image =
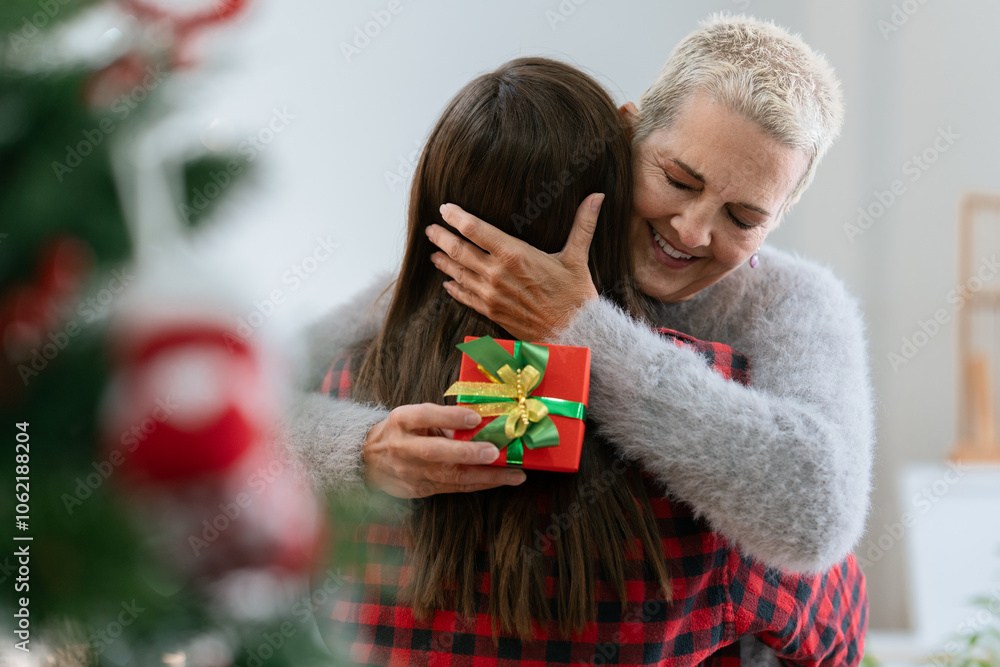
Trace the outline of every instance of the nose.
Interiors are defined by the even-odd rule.
[[[672,218],[670,223],[677,233],[681,244],[692,249],[699,247],[708,246],[711,242],[711,215],[705,202],[691,202],[680,213]]]

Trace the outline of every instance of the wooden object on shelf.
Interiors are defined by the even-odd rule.
[[[972,347],[972,325],[974,312],[987,311],[1000,316],[1000,290],[978,290],[959,308],[957,327],[958,352],[962,378],[959,391],[958,426],[959,433],[956,444],[949,457],[953,461],[972,463],[1000,463],[1000,441],[997,436],[996,413],[990,357]],[[961,285],[969,285],[973,274],[973,227],[976,214],[983,211],[990,211],[1000,214],[1000,196],[981,193],[966,193],[961,204],[959,227],[959,279]],[[1000,354],[1000,348],[995,353]]]
[[[975,355],[966,361],[964,371],[965,382],[964,391],[968,401],[966,405],[969,418],[968,425],[969,429],[967,437],[960,440],[958,445],[951,455],[951,459],[966,462],[1000,462],[1000,451],[997,444],[996,414],[994,408],[994,396],[988,359],[981,355]]]

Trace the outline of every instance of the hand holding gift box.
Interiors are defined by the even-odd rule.
[[[475,429],[455,432],[455,439],[493,442],[502,452],[493,465],[565,472],[578,471],[585,427],[586,407],[589,395],[590,353],[588,348],[551,345],[486,338],[467,337],[465,342],[457,346],[463,353],[459,379],[444,394],[457,396],[458,403],[492,419],[486,419]]]

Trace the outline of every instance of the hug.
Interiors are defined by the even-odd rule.
[[[398,272],[319,320],[309,331],[311,394],[302,396],[289,427],[294,451],[324,491],[382,497],[405,511],[372,513],[354,536],[366,556],[348,592],[331,608],[328,637],[360,664],[574,664],[857,665],[862,658],[867,617],[864,577],[850,551],[862,533],[868,505],[875,425],[864,326],[857,303],[829,270],[765,244],[766,238],[803,194],[840,130],[843,114],[839,84],[829,64],[800,40],[770,23],[744,17],[715,16],[681,42],[638,104],[617,105],[594,79],[570,65],[542,58],[520,58],[475,79],[456,94],[431,132],[413,177],[404,256]],[[461,343],[469,335],[590,348],[591,366],[586,432],[578,473],[562,473],[482,465],[498,459],[496,445],[451,438],[483,418],[443,395],[458,376]],[[601,146],[580,162],[580,146]],[[545,532],[572,507],[572,518]]]

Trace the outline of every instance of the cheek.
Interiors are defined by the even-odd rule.
[[[633,213],[637,216],[648,219],[656,219],[669,215],[674,209],[674,198],[670,197],[670,193],[666,192],[663,185],[650,176],[645,176],[637,180],[633,205],[634,203]]]
[[[715,239],[714,259],[728,268],[734,268],[747,261],[759,245],[756,236],[751,237],[741,230],[737,230],[739,234],[726,233],[723,237]]]
[[[646,239],[648,232],[645,220],[638,212],[634,212],[630,227],[629,238],[632,249],[633,259],[638,262],[644,259],[648,249]]]

